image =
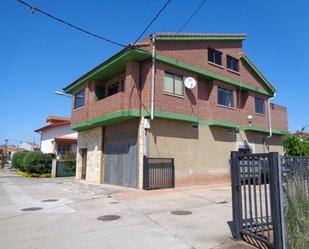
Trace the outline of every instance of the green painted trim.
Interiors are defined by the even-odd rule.
[[[96,118],[81,122],[77,124],[71,124],[71,129],[79,131],[94,128],[99,126],[103,126],[112,124],[124,121],[133,118],[144,116],[150,116],[150,110],[143,110],[129,109],[131,110],[124,111],[120,111],[105,115],[101,117]],[[195,116],[180,114],[172,112],[158,111],[156,110],[154,114],[156,118],[168,119],[181,121],[188,122],[199,122],[199,120],[197,116]]]
[[[150,110],[141,110],[131,109],[126,111],[120,111],[89,120],[76,124],[72,124],[72,129],[78,131],[90,129],[100,126],[104,126],[113,124],[121,122],[130,119],[144,116],[145,117],[150,117]],[[200,125],[216,126],[221,127],[234,128],[238,128],[241,130],[258,132],[269,133],[269,129],[253,126],[240,126],[236,123],[232,122],[216,120],[200,120],[197,116],[181,114],[172,112],[159,111],[155,111],[155,118],[159,118],[187,122],[197,123]],[[272,130],[273,134],[282,135],[288,134],[288,131],[282,130]]]
[[[63,88],[63,91],[67,93],[72,93],[73,89],[81,85],[87,81],[93,78],[99,73],[106,69],[111,67],[118,63],[119,63],[123,62],[120,60],[124,60],[130,56],[142,57],[141,58],[142,60],[152,56],[150,52],[141,49],[129,48],[121,51],[98,66],[84,75],[80,78],[69,85],[67,87]]]
[[[198,74],[207,78],[218,80],[244,89],[268,96],[273,96],[273,94],[268,92],[265,90],[261,88],[253,86],[249,84],[234,80],[228,78],[212,72],[206,70],[183,62],[172,58],[161,55],[157,54],[159,55],[156,55],[156,60],[163,62],[167,64],[181,68]]]
[[[255,126],[245,126],[240,128],[245,131],[252,131],[265,133],[269,133],[269,129],[267,128],[263,128]],[[284,135],[289,133],[288,131],[284,130],[272,130],[272,133],[278,135]]]
[[[93,128],[100,126],[108,125],[120,122],[136,117],[144,116],[145,115],[145,111],[141,111],[132,109],[131,110],[125,111],[120,111],[105,115],[101,117],[95,118],[85,121],[81,122],[77,124],[72,124],[71,127],[74,131],[75,130],[79,131]]]
[[[200,120],[199,124],[203,125],[214,126],[226,127],[231,128],[236,128],[240,126],[237,123],[225,121],[221,121],[217,120],[218,121],[212,120]]]
[[[222,41],[229,40],[245,40],[247,36],[243,35],[235,36],[231,36],[225,35],[227,36],[220,35],[216,36],[212,35],[209,36],[169,36],[156,36],[156,40],[161,41],[193,41],[216,40],[224,40]]]
[[[266,78],[258,69],[249,58],[248,58],[246,54],[242,53],[240,56],[241,61],[247,66],[247,68],[257,76],[259,77],[263,84],[265,84],[269,89],[272,93],[273,95],[276,91],[275,89],[272,85]]]
[[[191,122],[198,123],[199,122],[199,118],[196,116],[181,114],[173,112],[168,112],[155,110],[154,115],[156,117],[164,119],[179,120],[177,121]]]

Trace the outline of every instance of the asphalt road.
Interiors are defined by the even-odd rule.
[[[7,171],[0,174],[0,249],[102,249],[106,248],[129,249],[134,248],[161,249],[213,248],[232,237],[227,222],[231,220],[231,194],[229,186],[207,186],[183,187],[172,190],[146,191],[129,190],[125,188],[108,185],[96,186],[77,181],[72,178],[42,179],[21,177]],[[188,211],[190,212],[175,212],[184,215],[170,214],[174,211]],[[36,208],[36,210],[28,211],[22,211],[29,208]],[[111,218],[119,218],[115,220],[107,220]],[[97,220],[101,215],[103,220]]]

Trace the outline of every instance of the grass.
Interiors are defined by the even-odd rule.
[[[289,180],[288,188],[285,190],[287,205],[286,204],[285,218],[286,228],[288,241],[288,245],[289,249],[309,249],[309,197],[306,192],[307,188],[303,179],[302,181]]]
[[[22,171],[17,171],[17,175],[18,174],[21,176],[26,177],[30,177],[45,178],[50,178],[51,176],[51,174],[50,173],[44,174],[31,173],[27,173]]]

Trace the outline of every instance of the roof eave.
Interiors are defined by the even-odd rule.
[[[253,72],[262,82],[272,93],[274,97],[275,92],[276,94],[276,89],[274,87],[261,72],[248,57],[245,53],[241,53],[240,56],[241,61],[247,66],[249,70]]]

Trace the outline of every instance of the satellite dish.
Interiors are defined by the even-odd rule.
[[[191,89],[193,89],[196,85],[196,80],[192,77],[187,77],[184,82],[186,88]]]

